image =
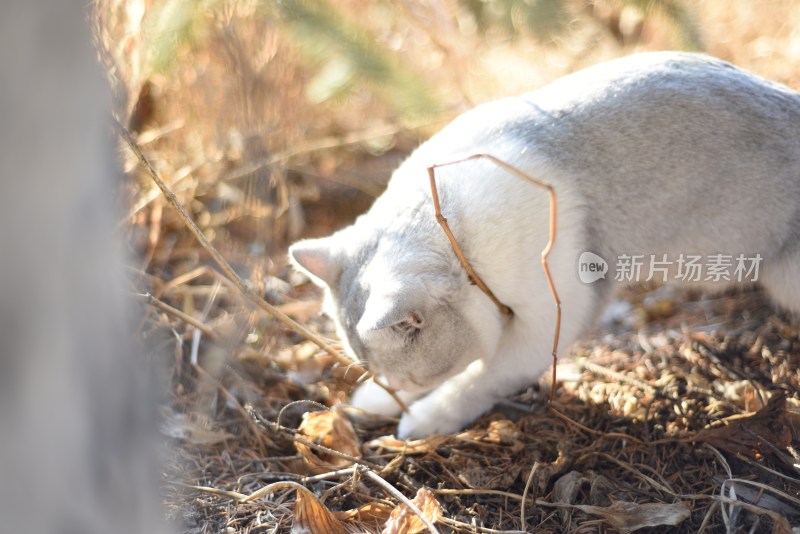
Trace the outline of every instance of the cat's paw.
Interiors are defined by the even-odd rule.
[[[463,415],[456,406],[443,406],[435,402],[435,399],[425,398],[411,405],[408,412],[402,415],[397,431],[397,438],[402,439],[419,439],[435,434],[449,434],[461,430],[472,418]]]
[[[350,405],[363,411],[389,417],[399,417],[402,411],[401,407],[390,394],[386,390],[369,380],[357,388],[351,398]]]

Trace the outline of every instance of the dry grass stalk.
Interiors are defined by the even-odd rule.
[[[256,294],[239,276],[225,259],[211,243],[184,209],[175,195],[161,179],[126,127],[117,121],[117,126],[123,138],[172,206],[177,210],[187,227],[225,274],[247,300],[308,340],[314,343],[331,356],[342,365],[350,365],[352,361],[329,345],[326,341],[316,334],[298,323]],[[405,402],[397,396],[396,392],[375,379],[370,372],[365,378],[372,378],[375,383],[388,392],[403,409],[407,410]]]
[[[540,466],[539,462],[534,462],[526,481],[521,500],[520,513],[520,523],[523,528],[527,529],[528,527],[525,514],[528,494],[535,476]],[[535,504],[535,497],[534,495],[533,503]]]

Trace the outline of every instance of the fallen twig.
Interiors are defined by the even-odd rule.
[[[359,471],[368,478],[375,482],[409,508],[412,512],[418,516],[431,534],[438,534],[438,531],[433,524],[411,500],[406,497],[397,489],[371,470],[362,467]]]

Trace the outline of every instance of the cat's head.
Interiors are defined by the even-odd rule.
[[[352,356],[366,363],[370,370],[385,377],[391,387],[412,392],[423,392],[434,388],[450,377],[462,371],[474,360],[485,357],[494,351],[499,340],[501,326],[491,302],[478,290],[470,286],[450,250],[438,254],[429,247],[412,245],[405,239],[395,239],[385,232],[378,239],[371,230],[364,237],[358,228],[351,227],[326,238],[301,241],[290,248],[290,257],[294,265],[325,289],[325,312],[335,321],[339,335],[347,344]]]

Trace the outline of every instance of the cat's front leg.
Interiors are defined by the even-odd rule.
[[[350,401],[351,406],[365,411],[371,413],[381,415],[387,417],[399,417],[402,412],[402,407],[397,402],[383,387],[378,385],[372,380],[368,380],[357,388]],[[418,399],[424,393],[410,393],[399,390],[396,394],[404,403],[408,404]],[[379,379],[386,382],[381,376]]]
[[[479,360],[471,364],[466,370],[443,383],[429,394],[411,405],[408,412],[402,415],[397,432],[399,438],[420,438],[433,434],[444,434],[456,432],[489,410],[499,400],[536,380],[549,363],[549,358],[541,358],[537,363],[521,355],[514,357],[496,358],[490,361]]]

